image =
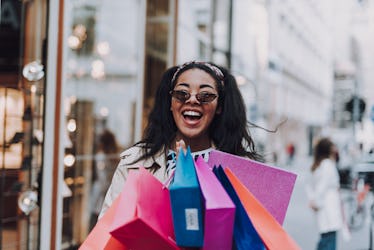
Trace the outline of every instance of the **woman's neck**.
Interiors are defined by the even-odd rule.
[[[176,141],[183,140],[185,143],[186,147],[190,146],[191,152],[195,152],[204,150],[212,147],[212,145],[211,141],[208,137],[192,138],[188,138],[181,136],[177,136],[176,139],[173,144],[172,147],[173,150],[177,151],[176,146]]]

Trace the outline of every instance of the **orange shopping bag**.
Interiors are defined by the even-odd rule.
[[[280,248],[290,250],[297,250],[301,249],[291,237],[287,233],[282,227],[275,219],[254,196],[240,181],[228,167],[224,169],[227,176],[235,190],[241,201],[256,230],[260,236],[268,250],[271,250]]]
[[[127,248],[116,239],[109,233],[112,222],[117,208],[119,203],[119,197],[112,203],[112,204],[103,217],[99,219],[97,223],[79,249],[80,250],[126,250]]]

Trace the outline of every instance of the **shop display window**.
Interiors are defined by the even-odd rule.
[[[0,87],[0,115],[1,119],[0,128],[0,171],[1,205],[0,220],[1,243],[0,248],[8,249],[37,249],[39,238],[39,225],[41,172],[43,135],[42,124],[42,113],[35,113],[42,110],[37,105],[42,105],[41,99],[43,98],[35,92],[35,85],[32,85],[30,90],[9,88]]]
[[[3,0],[1,4],[0,33],[0,160],[0,249],[38,249],[40,240],[39,225],[41,210],[40,202],[41,190],[42,161],[44,134],[43,126],[44,94],[44,69],[43,62],[45,55],[43,50],[46,24],[45,1],[37,1],[31,5],[26,1]]]
[[[85,239],[96,222],[106,190],[109,186],[113,172],[119,162],[121,150],[130,146],[135,142],[135,131],[137,120],[141,114],[137,114],[138,106],[141,99],[143,66],[142,61],[143,45],[142,37],[144,30],[140,17],[145,15],[139,0],[126,1],[117,0],[113,1],[66,1],[68,11],[66,20],[68,33],[64,46],[66,57],[63,64],[66,65],[63,86],[63,108],[64,118],[61,145],[64,149],[63,204],[61,249],[73,249],[79,246]],[[108,136],[113,142],[106,141],[103,146],[102,140],[108,140]]]

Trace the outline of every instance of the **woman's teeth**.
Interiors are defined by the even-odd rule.
[[[194,111],[186,111],[182,113],[184,114],[182,115],[193,116],[201,116],[201,113]]]
[[[184,114],[182,115],[187,116],[193,118],[199,118],[203,115],[199,112],[193,111],[186,111],[182,113]]]

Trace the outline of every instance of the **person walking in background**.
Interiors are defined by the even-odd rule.
[[[295,154],[295,145],[293,143],[289,143],[286,148],[287,154],[287,165],[291,165],[293,162]]]
[[[308,187],[309,205],[315,213],[318,227],[320,235],[320,239],[317,246],[317,250],[336,250],[337,232],[343,227],[343,219],[341,207],[341,203],[339,190],[340,186],[338,171],[336,167],[336,148],[332,141],[328,138],[321,138],[316,145],[314,149],[314,160],[311,169],[311,179]]]
[[[234,76],[226,69],[209,62],[200,62],[192,61],[179,66],[170,67],[163,75],[157,91],[153,108],[148,119],[148,123],[142,140],[122,153],[120,162],[113,177],[112,183],[108,190],[100,216],[101,217],[120,193],[128,175],[129,170],[143,166],[162,182],[166,181],[172,173],[176,163],[176,153],[181,145],[189,146],[194,157],[201,155],[204,160],[208,161],[210,150],[216,149],[233,154],[250,158],[256,160],[263,160],[262,156],[255,150],[255,145],[249,133],[244,102]]]
[[[97,152],[95,155],[95,160],[94,179],[91,191],[91,197],[90,210],[91,208],[90,229],[95,225],[103,203],[106,192],[109,187],[115,170],[118,163],[118,158],[119,148],[114,134],[108,129],[104,129],[102,133],[98,136],[98,143]]]

